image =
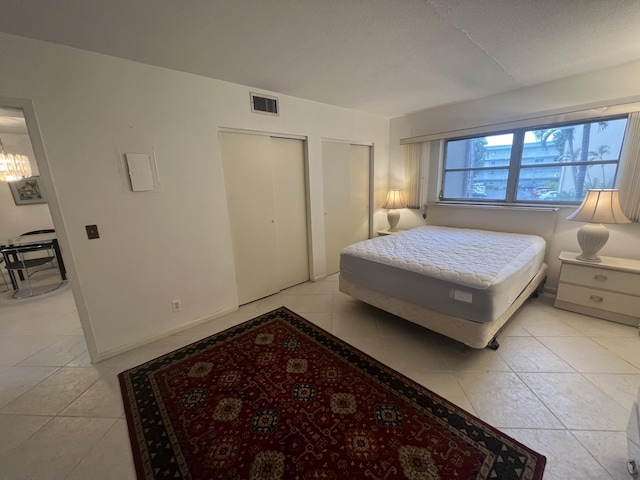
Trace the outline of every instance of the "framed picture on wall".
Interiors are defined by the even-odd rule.
[[[16,205],[26,205],[47,203],[46,195],[44,189],[40,176],[33,176],[28,178],[16,181],[9,182],[9,187]]]

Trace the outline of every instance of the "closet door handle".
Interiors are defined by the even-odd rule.
[[[595,295],[591,295],[590,298],[593,302],[599,303],[603,302],[603,297]]]
[[[608,278],[606,275],[602,275],[598,274],[599,275],[594,275],[594,279],[597,281],[601,282],[605,282]]]

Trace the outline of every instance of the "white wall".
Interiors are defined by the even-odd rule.
[[[389,129],[387,119],[280,95],[280,117],[273,117],[250,113],[249,94],[251,88],[0,33],[2,74],[0,96],[32,99],[46,152],[47,166],[39,158],[41,174],[50,185],[49,197],[56,196],[51,205],[54,222],[61,231],[61,242],[83,326],[93,358],[99,359],[191,324],[237,308],[229,226],[217,134],[220,127],[308,136],[308,157],[313,277],[320,278],[324,273],[324,250],[321,143],[324,137],[374,145],[376,204],[381,205],[387,186]],[[151,153],[156,152],[162,192],[134,193],[127,190],[119,164],[123,152]],[[97,223],[102,238],[88,241],[83,226]],[[171,299],[182,299],[183,311],[171,313]]]
[[[390,182],[403,182],[403,154],[400,139],[452,131],[592,108],[602,108],[602,115],[606,115],[606,106],[635,102],[640,99],[640,83],[634,80],[640,77],[640,61],[618,67],[466,102],[439,107],[392,119],[390,127]],[[457,226],[480,226],[507,231],[527,223],[528,214],[522,210],[489,208],[442,207],[436,215],[429,215],[427,222]],[[549,269],[547,288],[551,291],[556,290],[559,271],[558,254],[562,251],[579,251],[576,239],[577,231],[582,224],[565,219],[575,208],[562,208],[556,213],[550,214],[545,221],[551,223],[552,229],[547,250]],[[610,240],[601,252],[601,255],[640,259],[640,225],[635,223],[628,225],[610,225]],[[419,211],[403,209],[399,228],[408,228],[425,223]],[[430,161],[428,188],[430,201],[437,198],[436,186],[438,181],[437,168],[438,159],[432,154]],[[546,222],[541,234],[546,233]]]

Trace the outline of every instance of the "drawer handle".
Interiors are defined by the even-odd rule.
[[[591,301],[599,303],[603,302],[603,297],[595,295],[591,295],[590,298]]]
[[[608,279],[608,277],[604,275],[594,275],[594,279],[597,281],[604,282]]]

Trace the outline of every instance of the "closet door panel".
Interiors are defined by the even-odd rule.
[[[309,280],[309,267],[306,192],[304,142],[300,140],[271,137],[271,149],[273,164],[273,180],[276,221],[276,227],[279,273],[279,288],[283,289]]]
[[[360,145],[350,145],[349,154],[350,182],[350,212],[351,217],[349,222],[352,226],[351,237],[347,240],[349,245],[369,238],[370,210],[370,157],[371,147]]]
[[[279,288],[274,279],[278,274],[278,253],[276,237],[276,219],[274,198],[272,161],[268,153],[271,146],[271,138],[263,136],[220,132],[219,136],[230,224],[239,303],[241,305],[277,292]]]
[[[339,272],[339,254],[346,242],[345,236],[350,227],[348,223],[348,216],[344,214],[345,208],[349,208],[350,176],[348,160],[349,156],[349,144],[343,143],[324,141],[322,145],[323,172],[324,211],[326,271],[327,275]]]
[[[339,253],[344,247],[362,240],[369,238],[369,190],[370,176],[369,172],[370,156],[370,147],[337,142],[324,141],[322,146],[325,220],[326,271],[330,275],[339,271]]]

